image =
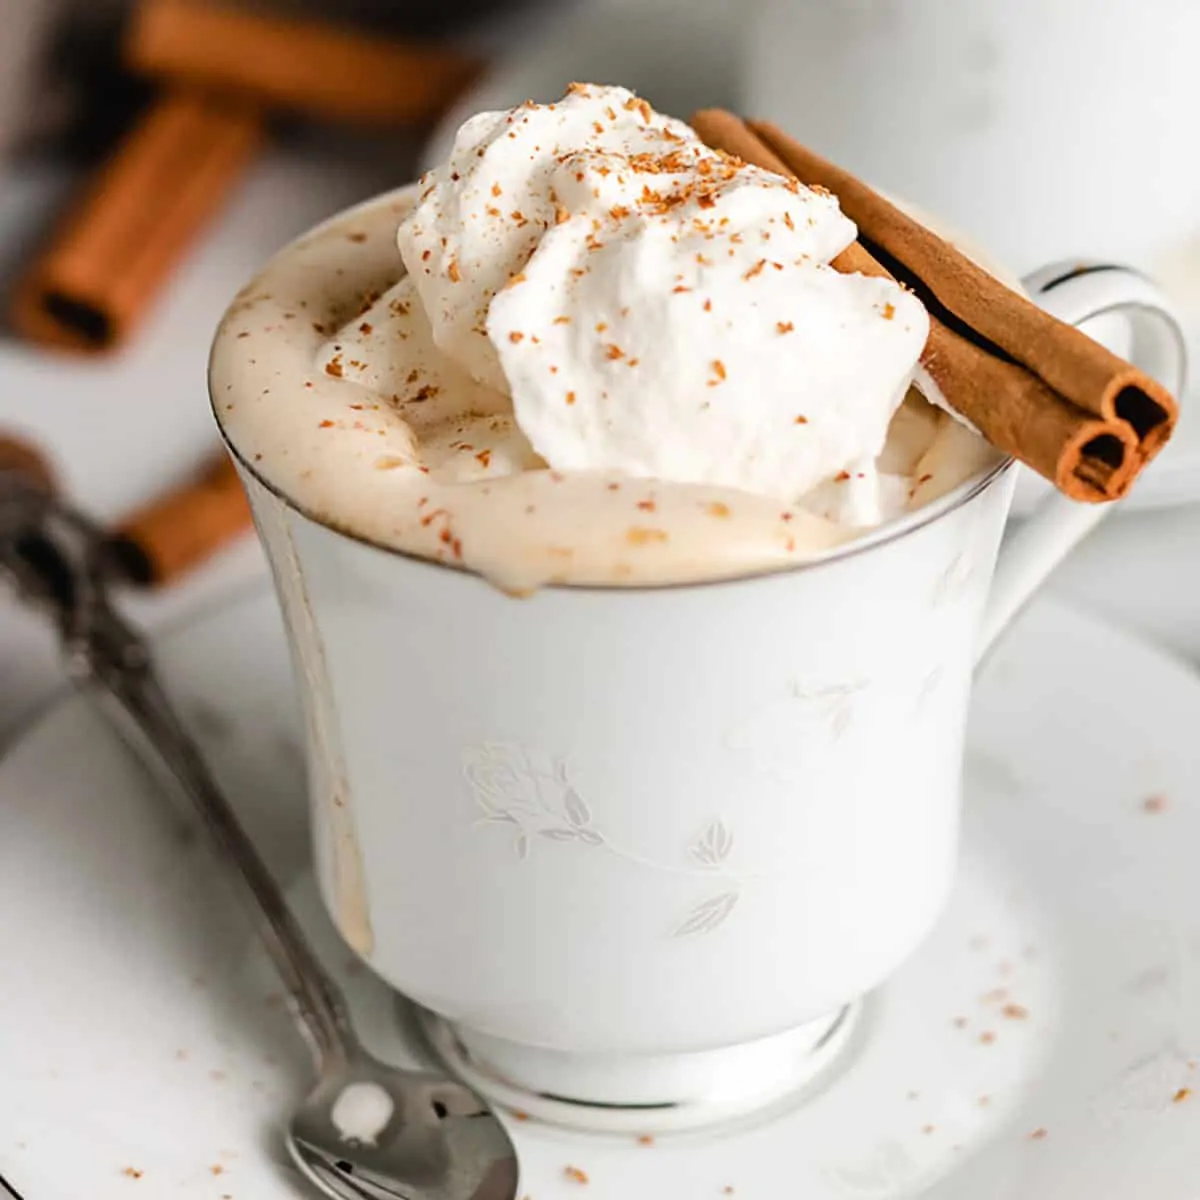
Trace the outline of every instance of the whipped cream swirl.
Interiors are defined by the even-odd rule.
[[[823,499],[822,512],[851,525],[870,525],[886,517],[874,466],[927,336],[927,315],[917,299],[889,280],[839,274],[828,264],[857,234],[832,197],[708,149],[686,125],[657,113],[624,88],[576,85],[560,102],[478,115],[460,129],[450,161],[423,178],[420,202],[398,228],[398,248],[437,349],[475,381],[510,399],[515,422],[542,461],[560,471],[611,470],[633,476],[726,486],[793,501],[840,475],[854,482]]]

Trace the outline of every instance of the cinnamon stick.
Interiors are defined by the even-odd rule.
[[[0,477],[6,472],[13,472],[30,481],[43,492],[52,493],[56,490],[56,477],[50,463],[41,451],[29,443],[9,435],[0,436]]]
[[[359,34],[326,22],[269,15],[202,0],[142,0],[135,9],[125,45],[125,60],[134,70],[157,77],[241,96],[257,104],[365,126],[428,125],[480,74],[480,61],[457,50]]]
[[[936,310],[930,312],[930,333],[920,361],[945,398],[997,448],[1018,458],[1074,499],[1095,502],[1116,499],[1124,494],[1160,444],[1149,430],[1142,434],[1110,404],[1108,415],[1087,410],[1058,392],[1053,385],[1000,348],[999,352],[943,322]],[[766,169],[812,183],[793,167],[790,139],[765,142],[758,127],[722,110],[705,110],[695,114],[691,121],[698,134],[710,145]],[[896,277],[857,241],[832,260],[831,265],[840,272]],[[997,304],[1016,299],[1074,338],[1095,346],[1085,335],[1045,314],[978,268]],[[1118,358],[1119,371],[1109,373],[1108,379],[1136,376],[1169,403],[1169,411],[1176,412],[1173,399],[1161,387]],[[1060,333],[1046,338],[1052,345]],[[927,230],[928,239],[941,241]],[[901,281],[916,283],[916,276]]]
[[[264,129],[257,111],[239,103],[218,101],[198,93],[175,91],[157,101],[92,180],[15,291],[11,320],[15,330],[29,340],[64,349],[93,353],[113,349],[127,337],[207,218],[217,209],[260,145]]]
[[[224,453],[194,480],[129,516],[116,531],[110,544],[113,554],[133,583],[155,587],[169,584],[205,560],[251,526],[251,512],[234,465]]]
[[[1178,404],[1165,388],[1072,326],[1056,318],[1008,288],[951,245],[843,169],[814,153],[768,121],[751,121],[748,125],[805,184],[822,186],[837,195],[843,211],[858,226],[861,239],[883,251],[902,268],[902,276],[923,284],[938,303],[975,333],[1033,372],[1071,403],[1105,420],[1120,419],[1134,427],[1141,455],[1148,460],[1166,444],[1178,419]]]

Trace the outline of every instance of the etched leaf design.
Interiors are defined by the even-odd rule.
[[[849,727],[853,714],[852,705],[847,701],[841,701],[832,715],[831,728],[835,738],[841,738]]]
[[[549,840],[563,842],[577,840],[580,834],[574,829],[562,827],[540,829],[538,835]]]
[[[945,672],[945,664],[941,664],[936,667],[926,676],[921,685],[917,696],[916,707],[918,712],[922,710],[940,686]]]
[[[530,850],[530,842],[526,833],[522,831],[517,837],[515,841],[515,851],[516,855],[519,860],[524,860],[528,858]]]
[[[723,822],[718,818],[710,824],[701,836],[690,848],[690,853],[694,860],[704,867],[717,867],[726,861],[733,847],[733,834]]]
[[[710,932],[722,925],[732,912],[739,898],[738,891],[729,891],[709,898],[698,905],[672,933],[675,938]]]
[[[605,844],[604,839],[600,834],[593,830],[588,829],[578,830],[577,836],[579,841],[590,846],[602,846]]]
[[[971,583],[974,572],[974,564],[970,555],[965,551],[959,551],[936,581],[933,596],[933,602],[936,607],[940,607],[959,596]]]
[[[564,805],[566,816],[571,825],[578,829],[588,826],[591,822],[592,816],[590,809],[586,802],[573,787],[568,785],[564,795]]]

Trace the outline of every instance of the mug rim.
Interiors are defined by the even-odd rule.
[[[833,565],[900,540],[957,511],[993,485],[1016,465],[1016,459],[1007,455],[993,465],[963,482],[945,495],[898,520],[889,521],[870,532],[812,558],[785,565],[772,565],[728,575],[654,583],[575,584],[557,581],[534,585],[533,591],[559,591],[575,593],[636,593],[717,587],[813,570]],[[297,515],[333,534],[388,555],[488,583],[487,576],[466,566],[424,556],[372,538],[316,514],[270,480],[237,449],[217,417],[210,386],[209,397],[220,438],[236,467]]]
[[[536,585],[535,591],[551,590],[583,593],[644,592],[728,585],[833,565],[896,541],[963,507],[1008,472],[1018,461],[1011,455],[1002,455],[996,463],[976,473],[934,501],[811,558],[784,565],[774,564],[714,577],[653,583],[592,583],[548,582]],[[224,447],[241,470],[293,512],[328,531],[381,552],[421,564],[445,569],[486,582],[484,574],[463,565],[431,558],[376,539],[341,525],[332,518],[320,516],[273,482],[238,449],[222,421],[212,386],[211,353],[205,379],[210,411]],[[327,228],[358,213],[418,189],[420,182],[411,182],[367,198],[328,216],[279,250],[281,255],[295,242],[319,236]]]

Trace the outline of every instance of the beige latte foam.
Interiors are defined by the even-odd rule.
[[[844,523],[847,508],[839,489],[854,488],[854,478],[829,480],[792,504],[733,488],[655,480],[602,471],[554,471],[538,458],[514,421],[511,399],[464,374],[434,346],[420,306],[413,304],[396,245],[396,227],[417,198],[410,187],[343,214],[280,252],[236,298],[218,332],[211,359],[210,384],[215,413],[234,450],[262,479],[319,521],[390,548],[479,572],[506,590],[523,591],[545,584],[656,585],[723,578],[797,565],[873,531]],[[889,520],[898,520],[943,496],[999,460],[987,443],[911,392],[892,420],[884,450],[876,462]]]

